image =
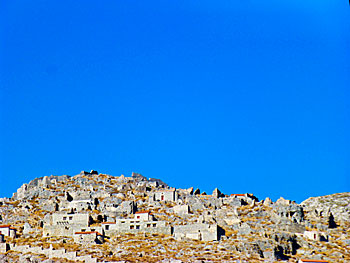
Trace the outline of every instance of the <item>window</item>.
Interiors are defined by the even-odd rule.
[[[69,220],[72,220],[73,218],[74,217],[69,217]]]
[[[130,221],[130,223],[134,223],[134,221]]]
[[[140,216],[137,216],[137,219],[140,219]]]
[[[106,225],[105,228],[107,230],[109,230],[109,225]]]
[[[63,217],[63,220],[67,220],[67,217]]]
[[[96,231],[94,230],[96,229],[91,229],[92,232]]]
[[[130,229],[134,229],[134,226],[132,225],[131,224]]]
[[[153,227],[156,227],[156,224],[153,224]]]
[[[81,232],[85,232],[86,230],[87,229],[82,229]]]
[[[151,224],[147,224],[147,228],[151,227]]]
[[[121,223],[125,223],[125,221],[121,221]]]
[[[140,225],[136,225],[136,229],[140,229]]]

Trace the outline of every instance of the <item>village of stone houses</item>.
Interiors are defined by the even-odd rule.
[[[350,262],[350,193],[339,193],[326,196],[312,197],[299,204],[281,197],[275,203],[269,198],[260,201],[253,193],[223,193],[216,187],[212,193],[205,193],[194,187],[183,189],[172,188],[159,179],[148,178],[133,172],[131,176],[113,176],[92,171],[72,176],[66,175],[37,178],[21,186],[11,198],[0,198],[0,262],[135,262],[284,262]]]

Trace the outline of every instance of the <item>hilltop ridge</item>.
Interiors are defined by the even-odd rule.
[[[347,262],[350,258],[350,193],[341,193],[319,197],[312,197],[299,204],[281,197],[275,203],[268,198],[261,200],[249,193],[223,193],[216,187],[210,195],[192,187],[185,189],[177,189],[168,185],[160,179],[147,178],[135,172],[129,177],[122,175],[117,177],[92,171],[88,172],[83,171],[75,176],[47,176],[34,179],[18,188],[11,198],[0,198],[0,224],[8,235],[0,234],[0,253],[4,253],[0,258],[5,262],[42,262],[38,259],[59,262],[73,261],[96,262],[231,262],[238,259],[244,262],[256,262],[286,260],[296,262],[302,258],[317,259],[332,262]]]

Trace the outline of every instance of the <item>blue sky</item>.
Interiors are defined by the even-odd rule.
[[[350,191],[349,167],[350,155],[349,125],[350,35],[349,5],[346,0],[318,1],[163,1],[28,1],[0,1],[0,196],[10,196],[22,184],[35,178],[47,175],[77,174],[82,170],[92,169],[117,176],[135,171],[149,177],[159,178],[177,188],[194,186],[210,193],[216,186],[225,193],[253,193],[260,198],[270,197],[275,200],[280,196],[300,202],[308,197]]]

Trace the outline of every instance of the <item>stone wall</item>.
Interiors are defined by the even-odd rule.
[[[200,224],[179,225],[174,226],[174,235],[175,239],[180,240],[186,238],[199,240],[206,241],[216,241],[219,239],[218,234],[218,226],[215,224],[209,225],[211,224],[204,224],[198,223]]]
[[[45,225],[43,229],[43,237],[52,236],[65,236],[70,237],[68,236],[73,236],[75,232],[85,232],[96,231],[102,233],[103,230],[101,226],[92,227],[88,227],[77,225],[69,225],[65,226],[57,225]]]
[[[80,214],[54,213],[48,221],[44,223],[43,232],[43,237],[50,236],[72,236],[75,232],[86,231],[92,231],[89,228],[89,218],[90,218],[89,214]],[[99,229],[102,230],[102,228]]]
[[[172,228],[164,221],[143,221],[135,219],[119,219],[115,222],[117,223],[103,224],[103,229],[105,234],[108,235],[114,235],[120,233],[129,233],[134,234],[139,233],[143,233],[162,234],[171,235],[172,231],[171,232]]]
[[[6,253],[9,249],[9,245],[5,243],[0,243],[0,253]]]
[[[60,205],[60,211],[69,211],[73,210],[74,212],[78,212],[90,210],[94,209],[95,207],[93,203],[90,199],[86,200],[74,200],[70,202],[69,201],[61,202]]]
[[[88,255],[84,256],[77,256],[77,252],[68,252],[64,249],[58,249],[56,250],[52,248],[52,247],[48,249],[44,249],[41,247],[32,247],[28,245],[17,246],[13,245],[9,247],[11,250],[19,252],[24,254],[27,253],[38,254],[42,254],[51,259],[55,258],[71,260],[72,261],[79,261],[89,263],[96,263],[98,259],[92,257]]]
[[[73,237],[75,243],[86,244],[102,244],[104,241],[103,236],[97,232],[76,232]]]
[[[55,225],[75,225],[88,226],[89,222],[89,214],[68,214],[54,213],[52,216],[52,224]]]

